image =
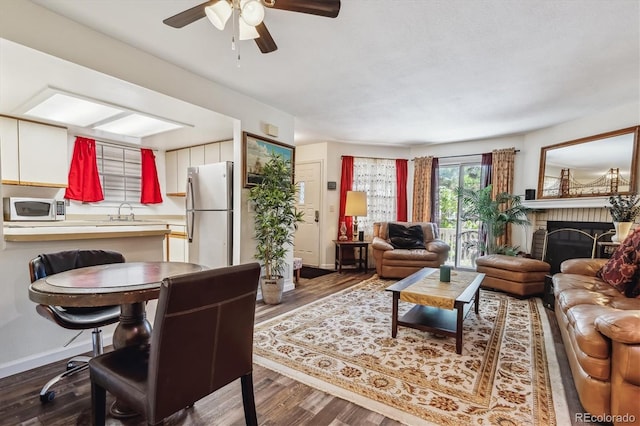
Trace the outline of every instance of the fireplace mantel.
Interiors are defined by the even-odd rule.
[[[544,209],[558,209],[581,208],[606,208],[609,204],[609,197],[578,197],[580,198],[562,199],[543,199],[522,201],[522,204],[527,207],[537,210]]]

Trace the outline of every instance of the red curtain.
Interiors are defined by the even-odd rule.
[[[162,200],[161,192],[156,169],[155,156],[152,150],[148,149],[141,149],[141,166],[142,172],[141,181],[141,203],[146,204],[162,203],[163,199]]]
[[[348,239],[352,240],[352,229],[353,217],[345,217],[346,195],[348,191],[352,190],[353,180],[353,170],[354,156],[342,156],[342,169],[340,187],[340,199],[339,214],[338,231],[341,223],[344,221],[346,225]]]
[[[397,220],[402,222],[407,221],[407,187],[408,165],[408,160],[404,159],[395,159],[396,167],[397,193]]]
[[[65,192],[64,198],[85,202],[93,202],[102,201],[104,198],[97,167],[95,140],[81,137],[76,137],[75,143],[68,176],[68,186]]]

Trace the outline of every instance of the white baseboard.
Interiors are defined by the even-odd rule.
[[[0,378],[6,377],[55,362],[71,358],[88,352],[92,352],[92,343],[90,337],[89,339],[78,342],[65,347],[58,348],[25,357],[6,363],[0,365]],[[108,346],[112,344],[112,333],[103,335],[103,346]]]

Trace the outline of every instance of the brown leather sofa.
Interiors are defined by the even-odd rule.
[[[603,259],[571,259],[561,263],[561,272],[553,276],[555,311],[576,389],[583,408],[593,416],[612,416],[607,419],[615,424],[633,424],[640,421],[640,298],[629,298],[597,277],[596,273],[607,260]]]
[[[375,262],[377,275],[384,278],[404,278],[425,267],[438,267],[446,261],[450,247],[443,241],[438,239],[439,235],[437,225],[429,222],[392,222],[408,226],[421,225],[424,236],[425,249],[402,249],[396,248],[389,242],[388,227],[389,222],[375,222],[373,228],[372,252]]]

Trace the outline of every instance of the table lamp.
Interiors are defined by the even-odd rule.
[[[357,216],[367,216],[367,205],[366,192],[362,191],[347,191],[346,197],[345,210],[345,216],[349,216],[353,217],[353,240],[355,241],[358,239],[363,240],[363,235],[362,238],[358,238],[358,229]]]

